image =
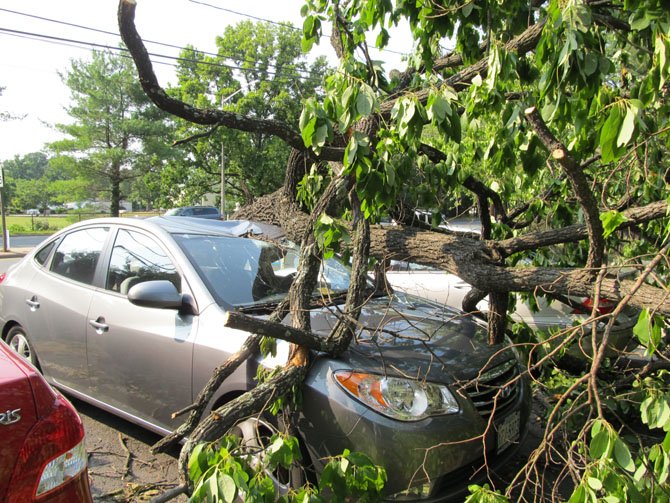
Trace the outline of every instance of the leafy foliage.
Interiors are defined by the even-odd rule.
[[[281,494],[269,474],[281,469],[288,470],[301,456],[298,441],[295,437],[274,434],[264,446],[257,446],[252,449],[240,444],[240,440],[234,436],[226,436],[215,445],[198,444],[193,451],[189,460],[189,476],[195,487],[189,501],[232,502],[240,497],[249,502],[327,502],[359,501],[366,502],[379,500],[386,478],[384,468],[376,467],[366,455],[345,450],[342,455],[332,458],[325,466],[318,487],[309,485]]]
[[[89,198],[92,193],[110,201],[113,214],[118,215],[119,201],[129,194],[131,181],[144,173],[161,168],[162,160],[169,155],[164,143],[167,129],[166,115],[151,104],[134,75],[132,63],[129,59],[107,52],[93,51],[91,60],[75,60],[62,78],[71,91],[72,105],[66,109],[73,121],[69,124],[60,124],[56,127],[70,138],[55,142],[49,146],[58,155],[50,162],[86,181]]]
[[[185,49],[178,71],[178,85],[168,92],[188,103],[207,108],[221,108],[242,115],[251,115],[260,119],[269,118],[292,125],[297,123],[302,99],[316,93],[326,69],[325,60],[319,59],[309,65],[300,52],[300,33],[290,26],[265,23],[242,22],[234,26],[226,27],[223,34],[216,39],[218,56],[209,56],[192,49]],[[221,128],[210,136],[189,142],[182,147],[180,159],[169,163],[151,183],[161,189],[160,200],[164,205],[196,203],[206,193],[219,192],[223,154],[226,185],[226,208],[233,209],[234,202],[245,203],[274,190],[282,184],[289,150],[281,140],[270,135],[259,133],[246,133],[226,128]],[[186,138],[201,132],[185,121],[179,121],[174,138]]]
[[[335,141],[347,141],[343,164],[366,217],[374,221],[407,208],[431,210],[435,226],[474,197],[465,181],[478,180],[502,202],[490,215],[495,219],[491,238],[508,238],[532,230],[545,230],[586,222],[585,198],[597,212],[606,242],[608,266],[630,265],[641,271],[670,237],[667,220],[626,229],[625,209],[668,199],[670,130],[670,7],[662,0],[625,1],[616,5],[575,0],[540,2],[397,2],[308,0],[304,7],[303,48],[320,42],[326,22],[336,24],[333,36],[341,49],[341,68],[326,81],[325,98],[307,101],[300,122],[304,143],[316,152]],[[667,438],[648,447],[623,426],[630,417],[651,429],[664,429],[668,390],[659,378],[665,371],[649,370],[653,377],[620,378],[607,356],[583,362],[592,374],[577,376],[556,369],[543,371],[542,388],[558,397],[546,428],[565,431],[565,473],[580,481],[570,501],[664,501],[668,499]],[[366,57],[369,42],[382,49],[389,43],[389,27],[408,22],[416,48],[407,73],[387,79],[380,63]],[[585,265],[590,243],[579,242],[521,252],[508,259],[508,264],[578,267]],[[633,333],[648,358],[656,354],[667,364],[667,326],[650,308],[641,312]],[[320,217],[318,238],[325,250],[336,250],[352,213],[346,207],[339,213]],[[543,361],[565,354],[565,345],[582,327],[558,331],[539,341],[548,349]],[[577,193],[571,175],[559,161],[568,157],[587,181],[591,194]],[[506,501],[510,497],[488,487],[473,487],[469,501]],[[644,282],[667,289],[668,270],[667,259]],[[537,110],[552,139],[526,120],[528,110]],[[303,181],[306,201],[313,197],[311,175]],[[593,338],[611,330],[606,316]],[[377,119],[377,128],[360,127]]]

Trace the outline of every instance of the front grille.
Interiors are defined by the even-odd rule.
[[[519,372],[516,360],[509,360],[493,368],[482,373],[477,377],[465,383],[461,389],[462,393],[469,397],[482,417],[487,418],[494,412],[498,416],[503,413],[515,403],[520,391],[520,386],[518,378]]]

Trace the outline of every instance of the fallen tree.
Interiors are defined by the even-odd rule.
[[[556,411],[570,392],[584,388],[582,406],[592,411],[584,425],[604,420],[600,380],[605,345],[617,315],[628,305],[646,312],[649,330],[670,313],[670,298],[665,278],[667,267],[667,193],[668,82],[670,65],[662,55],[670,47],[667,18],[650,7],[642,20],[631,10],[632,23],[612,5],[591,1],[563,6],[516,2],[482,7],[473,2],[451,7],[323,2],[307,4],[304,46],[319,40],[322,21],[332,21],[334,46],[342,62],[341,70],[328,79],[325,101],[307,100],[300,126],[236,115],[212,108],[200,109],[171,97],[158,82],[134,22],[135,1],[120,0],[119,24],[122,37],[134,60],[143,89],[158,107],[192,123],[277,136],[291,146],[284,186],[240,210],[236,216],[279,225],[291,239],[302,244],[303,258],[288,300],[272,317],[277,324],[290,311],[296,332],[268,324],[264,329],[233,313],[230,326],[256,326],[256,333],[294,342],[291,360],[276,378],[228,404],[197,425],[208,399],[206,392],[193,408],[187,425],[161,443],[161,448],[190,434],[181,457],[183,468],[196,442],[217,439],[245,414],[262,409],[271,397],[284,392],[306,376],[310,348],[338,355],[350,345],[362,302],[362,287],[370,255],[379,261],[402,260],[435,267],[454,273],[490,297],[489,326],[491,343],[503,341],[509,291],[593,297],[593,341],[600,298],[620,302],[606,320],[605,336],[587,374],[576,380],[559,401]],[[338,325],[326,342],[309,335],[308,297],[315,285],[321,254],[345,249],[352,254],[354,279]],[[439,222],[442,210],[465,193],[476,199],[482,227],[482,240],[433,228],[369,225],[402,208],[421,209],[427,199]],[[381,46],[389,36],[383,23],[403,17],[409,20],[417,40],[417,64],[390,82],[369,57],[364,32],[378,28]],[[208,388],[210,393],[237,364],[258,350],[258,336],[254,336],[235,360],[226,363]],[[450,34],[456,37],[461,54],[438,54],[436,42]],[[519,265],[519,255],[530,251],[532,261],[551,263],[547,266]],[[610,43],[639,56],[616,60]],[[631,277],[618,274],[622,266],[631,263],[639,273]],[[551,416],[546,439],[565,421]],[[323,237],[349,233],[350,245]],[[567,468],[573,475],[586,473],[576,462]],[[586,425],[580,438],[589,437]],[[614,261],[617,256],[635,261]]]

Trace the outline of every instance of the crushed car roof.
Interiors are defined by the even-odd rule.
[[[246,220],[210,220],[197,218],[176,216],[158,216],[147,219],[149,221],[161,227],[171,233],[187,233],[218,234],[233,237],[240,237],[252,235],[260,236],[274,240],[284,237],[284,232],[280,227],[268,224]]]

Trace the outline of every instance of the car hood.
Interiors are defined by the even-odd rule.
[[[514,352],[499,345],[488,346],[486,327],[474,321],[470,315],[410,295],[394,294],[393,296],[374,298],[366,303],[359,318],[359,328],[348,350],[337,359],[346,367],[377,373],[409,376],[436,382],[451,383],[475,378],[484,370],[488,370],[515,357]],[[311,322],[313,331],[325,336],[330,333],[342,311],[342,306],[330,306],[312,311]]]

